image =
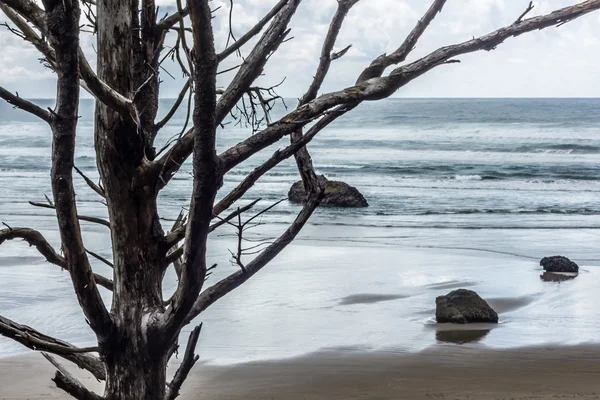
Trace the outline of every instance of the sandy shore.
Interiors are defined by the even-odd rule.
[[[365,353],[350,349],[317,353],[290,360],[242,364],[226,367],[198,365],[186,383],[181,398],[218,400],[235,399],[327,400],[356,399],[575,399],[600,399],[600,346],[559,347],[553,346],[507,350],[498,350],[461,346],[435,346],[415,355],[392,351]],[[54,371],[38,354],[0,360],[0,400],[44,399],[68,399],[49,381]],[[100,384],[80,373],[86,385],[96,390],[100,390]]]

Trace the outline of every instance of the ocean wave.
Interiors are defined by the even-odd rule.
[[[482,180],[483,178],[482,176],[478,175],[455,175],[453,178],[458,181],[473,181]]]
[[[583,215],[600,215],[600,209],[584,208],[563,209],[559,208],[551,208],[539,207],[541,208],[529,209],[514,209],[510,210],[504,209],[488,209],[484,208],[480,209],[456,209],[436,210],[418,211],[411,215],[458,215],[481,214],[555,214],[568,215],[572,214]]]
[[[554,181],[561,180],[584,181],[600,181],[600,164],[592,163],[552,163],[510,164],[506,165],[453,163],[449,165],[440,163],[433,164],[416,162],[411,164],[399,165],[387,164],[365,165],[353,169],[352,174],[381,175],[393,176],[400,179],[415,177],[438,180],[474,180],[478,181],[497,180],[523,180]],[[326,168],[318,167],[318,169],[323,169],[330,173],[348,174],[350,170],[336,167]]]
[[[592,145],[586,145],[570,143],[558,144],[541,144],[530,144],[521,146],[516,149],[515,152],[530,153],[559,154],[595,154],[600,153],[600,146]]]

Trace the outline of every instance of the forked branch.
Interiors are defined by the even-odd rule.
[[[310,195],[299,214],[285,232],[270,245],[259,253],[253,260],[246,264],[244,270],[239,270],[205,290],[200,294],[185,321],[187,323],[191,322],[194,318],[216,301],[244,283],[271,261],[292,242],[308,220],[320,202],[324,191],[319,190]]]

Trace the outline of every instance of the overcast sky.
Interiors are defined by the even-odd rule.
[[[600,97],[600,12],[596,12],[559,27],[534,32],[508,40],[494,51],[477,53],[459,57],[462,63],[440,66],[397,91],[394,97]],[[431,2],[427,0],[361,0],[349,13],[337,43],[338,50],[352,43],[352,49],[341,59],[334,62],[321,92],[337,90],[352,85],[360,72],[376,56],[396,49]],[[287,97],[298,97],[306,90],[317,64],[322,41],[337,4],[336,0],[304,0],[291,23],[293,39],[283,44],[270,60],[260,83],[274,84],[288,77],[278,92]],[[527,0],[448,0],[442,12],[432,23],[408,61],[421,57],[441,46],[461,42],[512,23],[528,4]],[[37,50],[0,27],[0,85],[28,97],[54,97],[55,81],[51,72],[39,65]],[[234,31],[239,37],[265,14],[277,0],[236,0],[233,12]],[[217,48],[223,49],[227,35],[229,0],[212,0],[212,8],[222,6],[213,19]],[[162,97],[175,97],[184,82],[174,65],[168,65],[176,80],[162,73],[164,84],[161,90]],[[579,2],[572,0],[547,0],[533,2],[536,6],[529,17]],[[82,38],[82,46],[94,65],[93,36]],[[158,0],[161,12],[173,11],[173,0]],[[219,85],[224,86],[232,74],[219,75]],[[239,60],[232,56],[221,68],[235,65]],[[242,52],[248,55],[249,46]],[[6,19],[0,12],[0,20]]]

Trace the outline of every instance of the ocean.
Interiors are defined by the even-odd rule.
[[[324,130],[309,146],[316,170],[331,180],[345,181],[361,191],[371,206],[363,209],[319,208],[296,242],[283,255],[244,286],[208,310],[201,320],[206,322],[199,348],[209,362],[220,363],[287,357],[325,348],[386,348],[409,352],[433,345],[483,345],[493,347],[514,347],[534,344],[596,342],[600,323],[600,311],[592,305],[600,300],[600,262],[600,99],[390,99],[364,104]],[[0,246],[0,314],[75,343],[89,343],[92,337],[75,302],[66,272],[43,262],[42,257],[22,243],[8,242]],[[58,247],[58,237],[52,211],[29,206],[28,201],[45,202],[44,195],[51,196],[49,178],[51,138],[48,127],[34,118],[0,102],[0,220],[11,226],[29,226],[40,230]],[[435,297],[458,287],[474,289],[500,310],[501,322],[497,327],[482,326],[472,339],[454,339],[433,323]],[[299,179],[293,160],[287,160],[271,171],[247,194],[246,203],[259,198],[258,210],[285,198],[292,183]],[[191,170],[188,162],[159,197],[165,230],[183,207],[187,208],[191,189]],[[81,100],[76,165],[92,178],[97,179],[93,146],[93,101]],[[579,277],[561,284],[540,280],[539,258],[556,254],[566,255],[583,267]],[[300,208],[284,201],[264,216],[250,239],[265,242],[281,233]],[[228,250],[235,247],[233,232],[225,227],[211,236],[210,260],[219,264],[209,284],[233,271]],[[276,149],[287,145],[286,138],[227,174],[219,196],[223,196]],[[80,214],[106,216],[98,197],[77,176],[76,183]],[[239,119],[229,118],[217,135],[220,152],[250,135]],[[89,249],[110,257],[110,243],[105,227],[83,223],[84,237]],[[159,139],[159,146],[181,132],[187,115],[181,110]],[[0,357],[23,350],[0,337]],[[171,275],[164,289],[171,290],[176,282]],[[44,107],[52,107],[52,100],[35,100]],[[161,111],[167,110],[173,100],[162,100]],[[279,106],[273,117],[286,113]]]

